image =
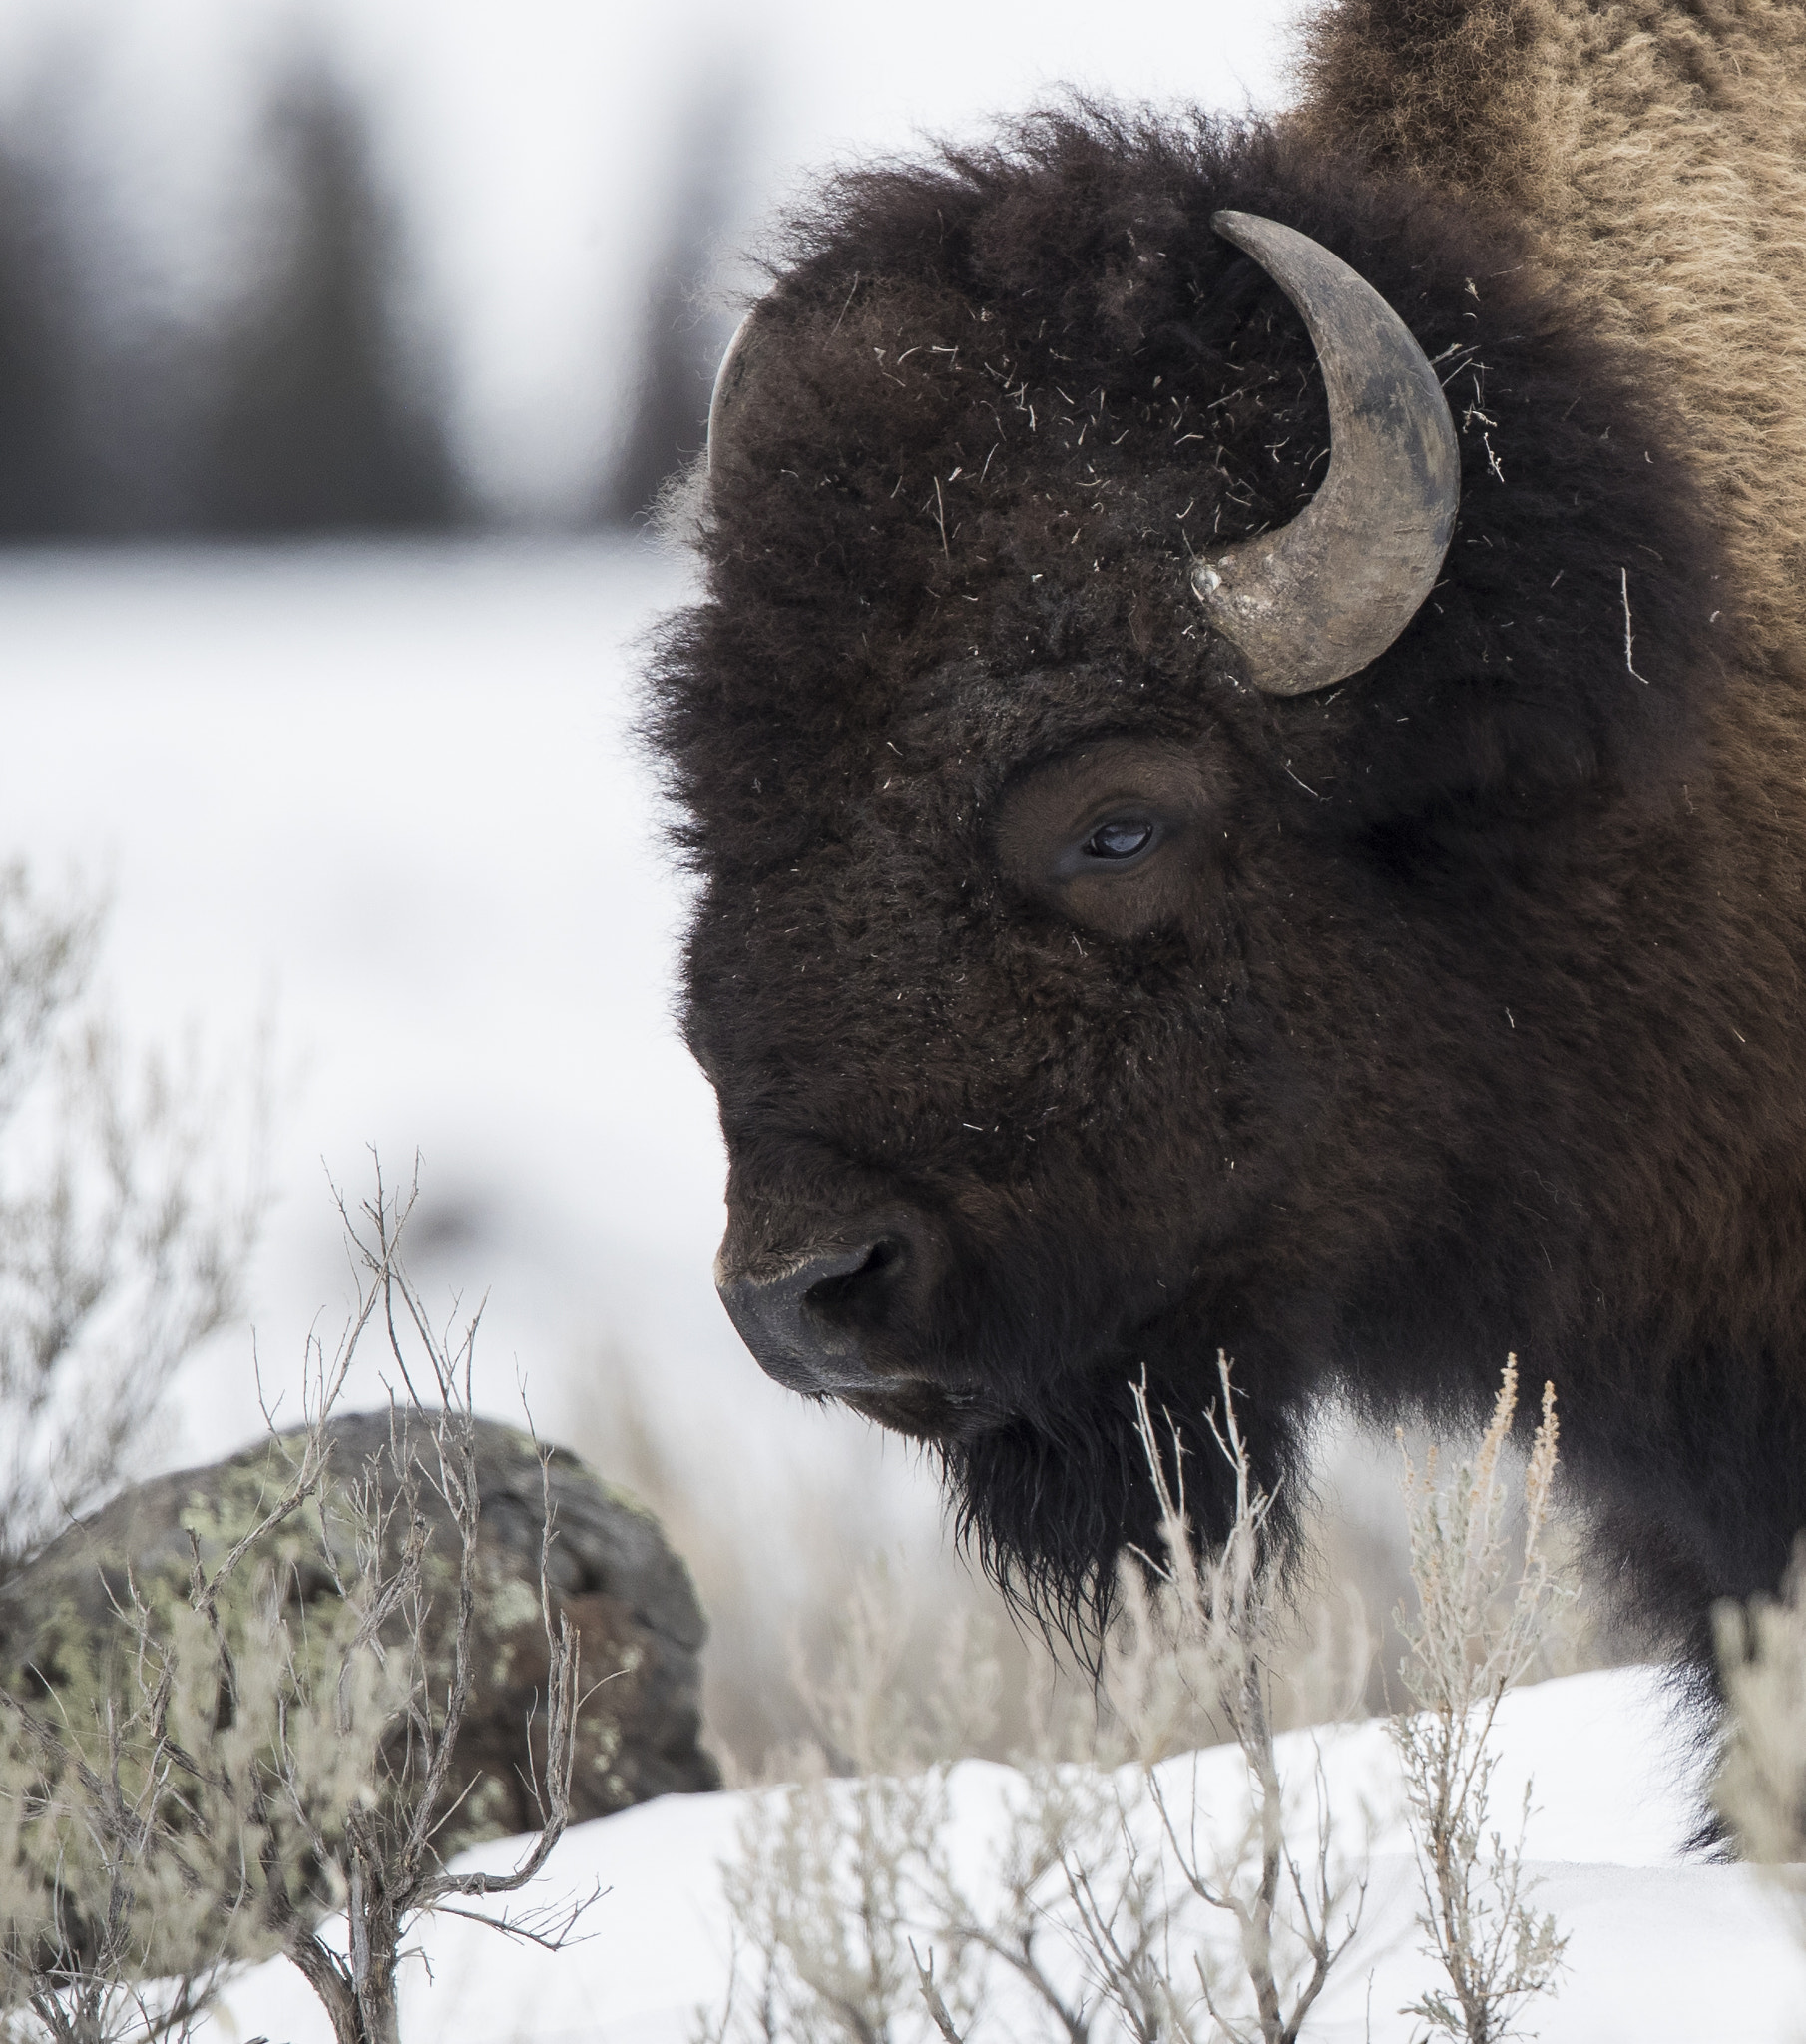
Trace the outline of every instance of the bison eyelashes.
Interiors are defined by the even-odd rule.
[[[1203,893],[1215,893],[1213,846],[1221,841],[1224,801],[1209,772],[1188,753],[1156,742],[1114,738],[1027,769],[1007,788],[996,817],[994,842],[1001,875],[1013,888],[1082,927],[1110,937],[1131,938],[1182,919]]]

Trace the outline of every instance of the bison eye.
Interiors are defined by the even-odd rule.
[[[1202,901],[1215,899],[1219,846],[1227,840],[1229,786],[1216,754],[1138,738],[1107,737],[1022,768],[996,798],[993,846],[999,874],[1012,888],[1084,928],[1125,940],[1182,921]]]
[[[1131,860],[1148,847],[1155,835],[1155,825],[1149,820],[1118,818],[1104,823],[1086,839],[1082,850],[1087,857],[1107,861]]]

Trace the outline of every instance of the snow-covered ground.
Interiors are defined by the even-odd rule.
[[[394,1173],[420,1148],[439,1238],[471,1246],[470,1287],[494,1283],[497,1246],[534,1274],[498,1289],[500,1398],[508,1400],[522,1319],[653,1343],[706,1347],[715,1327],[706,1270],[717,1230],[720,1168],[710,1100],[670,1025],[673,938],[681,886],[660,847],[649,773],[631,753],[626,643],[680,586],[677,573],[640,546],[473,547],[56,554],[0,562],[6,743],[0,750],[0,855],[23,852],[46,881],[74,865],[114,898],[104,966],[113,1008],[133,1036],[172,1039],[194,1024],[227,1054],[269,1013],[281,1079],[274,1172],[280,1196],[253,1300],[266,1367],[343,1288],[321,1166],[359,1190],[367,1145],[379,1145]],[[229,1446],[257,1423],[229,1341],[190,1403],[193,1450]],[[545,1356],[528,1347],[519,1358],[544,1391]]]
[[[745,1357],[711,1290],[724,1172],[712,1099],[672,1024],[675,955],[685,887],[662,841],[653,771],[631,742],[636,640],[683,591],[683,569],[643,542],[622,540],[56,553],[0,559],[0,860],[23,855],[46,883],[74,868],[113,897],[102,978],[130,1039],[176,1043],[193,1027],[222,1059],[244,1054],[263,1015],[273,1020],[277,1077],[273,1207],[249,1299],[265,1382],[292,1385],[310,1325],[334,1331],[348,1284],[325,1174],[360,1195],[374,1144],[392,1177],[422,1153],[419,1273],[438,1298],[488,1296],[477,1395],[497,1415],[518,1417],[517,1371],[551,1437],[569,1431],[590,1378],[611,1358],[635,1368],[668,1432],[758,1454],[767,1484],[857,1466],[882,1542],[889,1498],[912,1525],[931,1523],[933,1499],[905,1455],[886,1455],[862,1423],[813,1412],[767,1383]],[[166,1465],[203,1460],[240,1445],[260,1428],[248,1330],[216,1339],[180,1385],[181,1428],[159,1450]]]
[[[1776,1904],[1751,1870],[1682,1856],[1698,1807],[1697,1763],[1675,1729],[1670,1703],[1648,1670],[1572,1677],[1515,1693],[1501,1711],[1494,1810],[1515,1811],[1528,1777],[1535,1785],[1528,1847],[1542,1907],[1571,1938],[1558,1994],[1526,2011],[1523,2030],[1553,2044],[1774,2044],[1800,2036],[1806,1964]],[[556,1851],[535,1898],[549,1901],[606,1888],[587,1918],[588,1940],[555,1955],[520,1948],[462,1920],[427,1924],[407,1978],[402,2027],[409,2044],[688,2044],[698,2007],[717,2004],[726,1983],[730,1926],[719,1866],[735,1852],[747,1794],[668,1798],[574,1830]],[[1399,1807],[1396,1770],[1384,1725],[1375,1722],[1338,1733],[1325,1749],[1332,1811],[1345,1836],[1370,1808],[1377,1818],[1364,1925],[1303,2033],[1318,2044],[1403,2044],[1423,2027],[1398,2012],[1437,1982],[1414,1921],[1421,1902]],[[229,2039],[266,2035],[275,2044],[326,2044],[330,2032],[298,1975],[277,1960],[232,1986],[218,2023]],[[1017,1782],[1006,1769],[969,1762],[954,1776],[954,1851],[981,1861]],[[1234,1796],[1239,1759],[1220,1749],[1195,1763],[1200,1808]],[[1190,1793],[1191,1762],[1167,1763],[1166,1780]],[[463,1864],[504,1865],[511,1848],[495,1844]],[[1284,1741],[1291,1762],[1308,1764],[1307,1734]]]

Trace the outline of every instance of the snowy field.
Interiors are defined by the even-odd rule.
[[[1790,2044],[1806,2029],[1806,1965],[1777,1904],[1747,1868],[1686,1860],[1681,1849],[1697,1808],[1698,1782],[1658,1684],[1647,1671],[1627,1670],[1556,1680],[1509,1696],[1500,1716],[1495,1809],[1515,1810],[1530,1776],[1536,1804],[1528,1839],[1542,1907],[1571,1938],[1558,1995],[1525,2010],[1522,2033],[1561,2044]],[[574,1830],[559,1847],[540,1885],[545,1901],[607,1889],[588,1915],[589,1940],[554,1956],[520,1948],[466,1922],[444,1920],[426,1927],[404,1991],[401,2026],[409,2044],[689,2044],[699,2008],[718,2005],[727,1977],[729,1922],[718,1870],[735,1849],[748,1795],[673,1797]],[[1398,1809],[1398,1781],[1384,1727],[1372,1722],[1337,1735],[1324,1754],[1335,1819],[1351,1828],[1371,1808],[1376,1824],[1363,1927],[1303,2031],[1316,2044],[1407,2044],[1423,2027],[1398,2012],[1437,1982],[1414,1922],[1422,1901]],[[331,2032],[298,1975],[278,1959],[230,1988],[217,2028],[232,2041],[264,2034],[275,2044],[327,2044]],[[954,1853],[982,1868],[1005,1800],[1021,1787],[1006,1769],[968,1762],[954,1774]],[[1239,1757],[1220,1749],[1196,1761],[1197,1801],[1205,1811],[1235,1795]],[[973,2041],[1043,2035],[1013,2030],[1000,2003],[1000,2024],[975,2029]],[[1190,1795],[1192,1762],[1165,1763],[1164,1779]],[[1281,1759],[1309,1767],[1308,1735],[1289,1736]],[[497,1844],[460,1863],[499,1868],[511,1855]]]
[[[517,1376],[552,1438],[581,1418],[587,1381],[605,1367],[634,1370],[668,1433],[757,1460],[766,1483],[856,1467],[882,1541],[889,1497],[908,1524],[926,1524],[933,1500],[906,1456],[884,1452],[862,1423],[813,1413],[764,1382],[733,1336],[711,1288],[724,1172],[712,1100],[670,1019],[684,886],[663,846],[652,772],[632,744],[634,642],[683,591],[683,570],[641,541],[621,540],[45,554],[0,561],[6,744],[0,751],[0,859],[23,855],[47,885],[74,873],[113,901],[102,971],[109,1005],[131,1040],[176,1045],[196,1031],[215,1062],[243,1061],[264,1017],[274,1026],[274,1206],[249,1290],[257,1351],[272,1390],[294,1384],[309,1326],[335,1333],[349,1292],[327,1176],[361,1196],[375,1145],[391,1178],[423,1160],[415,1266],[438,1301],[488,1296],[477,1393],[485,1410],[518,1418]],[[180,1424],[156,1454],[169,1467],[239,1447],[260,1428],[248,1330],[217,1338],[180,1385]],[[366,1374],[352,1402],[380,1392]]]

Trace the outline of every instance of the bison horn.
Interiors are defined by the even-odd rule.
[[[1450,541],[1459,501],[1459,450],[1448,404],[1432,365],[1395,311],[1358,273],[1313,240],[1273,221],[1237,212],[1218,212],[1211,226],[1268,271],[1299,311],[1317,351],[1328,396],[1332,449],[1328,472],[1311,502],[1289,524],[1197,560],[1190,580],[1212,623],[1242,656],[1248,680],[1265,693],[1288,696],[1320,690],[1368,666],[1398,637],[1434,586]]]
[[[721,359],[712,388],[706,427],[706,465],[709,476],[714,475],[719,451],[724,443],[724,423],[731,406],[740,392],[748,370],[758,350],[753,338],[753,325],[757,312],[755,307],[742,316]]]

